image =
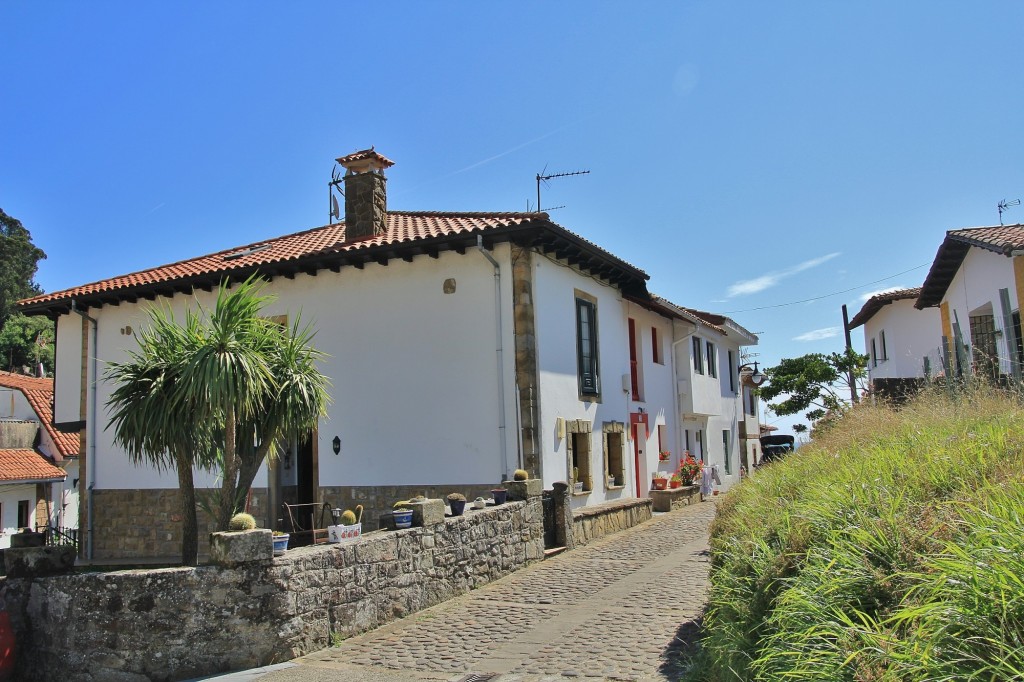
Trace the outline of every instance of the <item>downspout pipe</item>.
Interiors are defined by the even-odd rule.
[[[482,235],[478,234],[476,246],[478,250],[491,264],[494,270],[495,300],[496,334],[496,353],[498,388],[499,418],[499,435],[501,459],[500,481],[505,481],[508,477],[508,460],[506,432],[506,403],[504,379],[503,340],[503,319],[501,303],[501,281],[500,264],[483,245]]]
[[[88,411],[86,415],[88,434],[88,452],[86,463],[88,476],[87,489],[87,545],[86,556],[87,560],[92,561],[94,556],[94,490],[96,482],[96,432],[97,410],[96,406],[98,377],[97,372],[98,355],[97,351],[98,321],[78,308],[76,300],[72,299],[71,304],[71,311],[91,323],[91,335],[90,348],[92,357],[90,372],[91,380],[89,389],[90,393]]]

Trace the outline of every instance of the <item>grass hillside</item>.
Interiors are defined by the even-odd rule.
[[[725,496],[712,529],[712,590],[704,622],[702,651],[688,680],[851,680],[1024,680],[1024,405],[1020,398],[988,388],[950,394],[933,391],[899,411],[876,407],[858,407],[827,433],[777,464],[767,467]]]

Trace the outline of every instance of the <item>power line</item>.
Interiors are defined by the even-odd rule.
[[[731,314],[749,312],[801,304],[819,300],[846,293],[868,286],[886,281],[903,275],[929,265],[931,263],[925,263],[904,271],[870,282],[855,286],[851,288],[815,297],[792,302],[771,305],[739,310],[728,311],[719,314],[727,315]]]

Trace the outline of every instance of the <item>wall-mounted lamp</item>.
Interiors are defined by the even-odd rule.
[[[341,441],[339,436],[335,436],[332,441],[332,448],[335,455],[339,455],[341,447]]]
[[[639,407],[637,408],[638,414],[645,414],[645,408],[641,407]]]
[[[758,369],[758,364],[756,361],[752,364],[747,364],[741,365],[739,369],[739,376],[742,383],[752,386],[756,388],[763,384],[767,377]]]

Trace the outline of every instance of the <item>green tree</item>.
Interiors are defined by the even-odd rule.
[[[13,311],[15,304],[18,300],[40,294],[42,290],[33,280],[36,272],[38,261],[46,258],[46,254],[32,243],[30,234],[20,221],[10,216],[0,209],[0,327],[4,324]]]
[[[212,506],[217,527],[226,530],[231,515],[240,507],[263,460],[277,455],[277,443],[286,436],[313,429],[328,404],[328,381],[315,367],[324,355],[312,346],[310,327],[283,327],[260,315],[271,298],[260,294],[263,283],[252,278],[232,290],[222,283],[214,308],[189,310],[180,325],[166,306],[149,310],[149,325],[139,332],[139,350],[131,352],[127,362],[110,364],[105,376],[116,385],[108,404],[116,441],[135,463],[147,462],[161,469],[176,469],[181,490],[183,519],[182,563],[197,563],[198,531],[193,466],[217,471],[222,483]]]
[[[28,317],[19,313],[10,315],[0,330],[0,366],[12,372],[23,367],[30,367],[34,369],[41,363],[47,374],[52,374],[54,354],[53,324],[49,319],[42,317]]]
[[[777,366],[764,369],[769,382],[758,389],[760,396],[769,402],[783,395],[783,400],[767,404],[776,415],[790,415],[810,409],[805,415],[812,422],[822,419],[828,412],[842,413],[849,404],[851,379],[855,388],[860,389],[862,380],[866,377],[867,356],[848,349],[841,353],[822,354],[814,353],[791,359],[783,359]]]

